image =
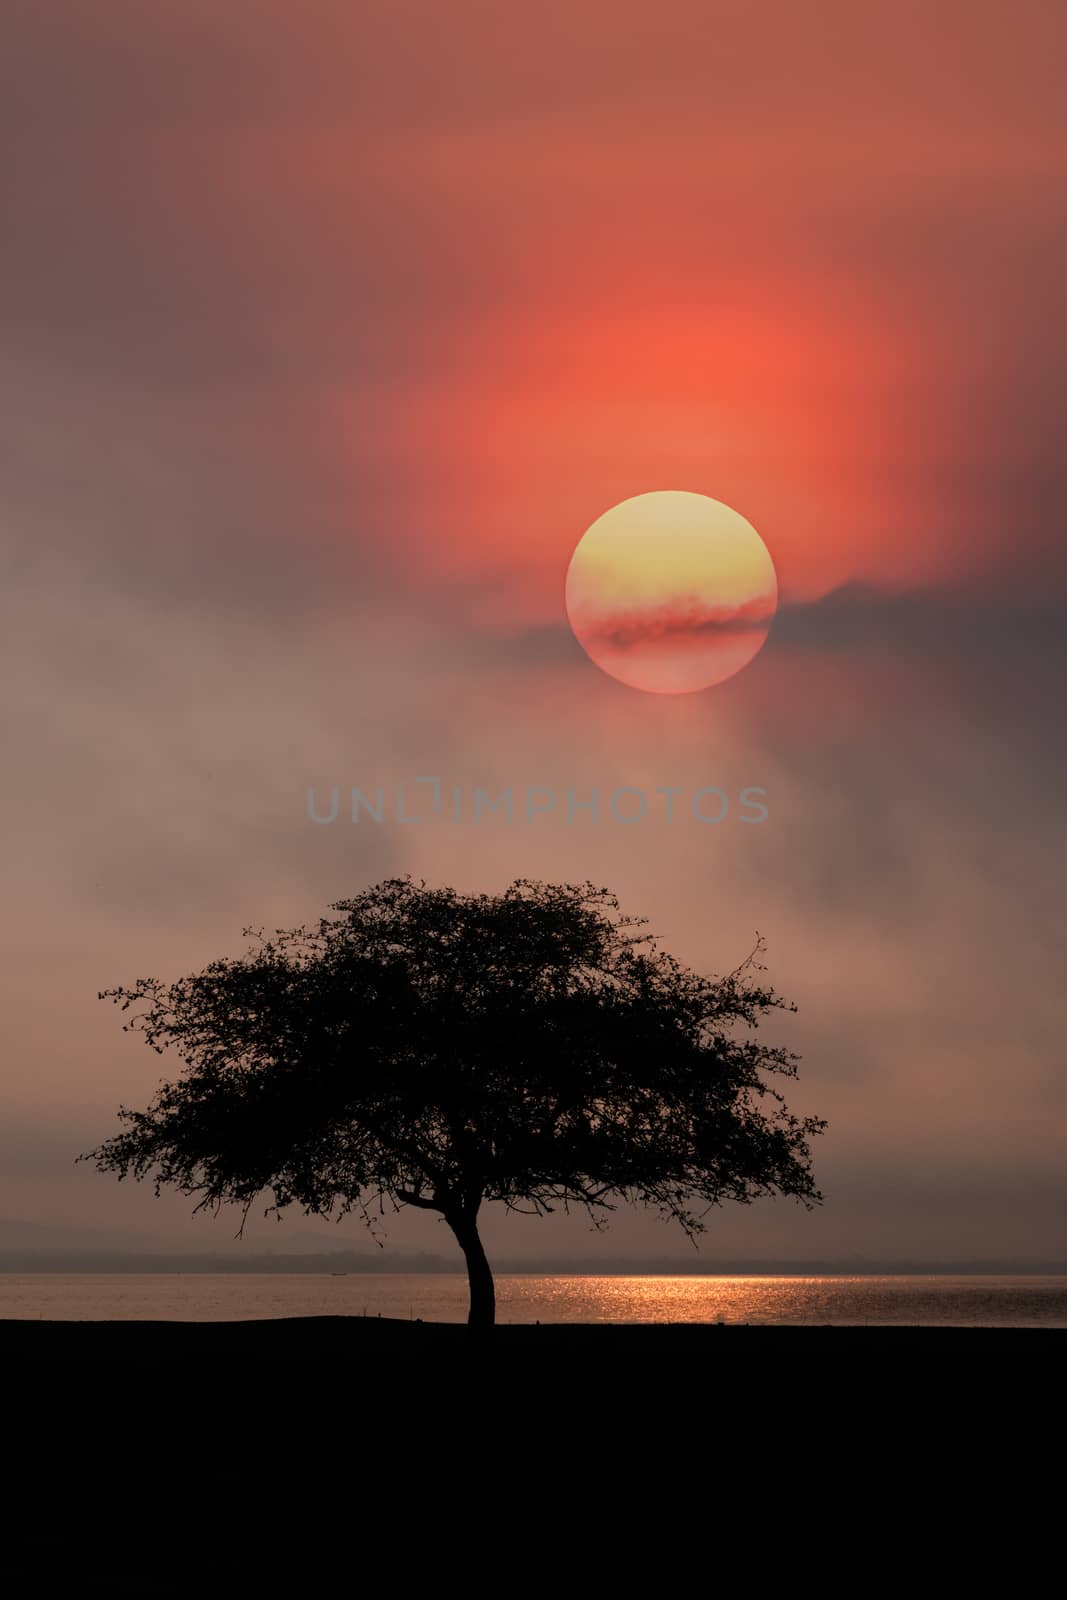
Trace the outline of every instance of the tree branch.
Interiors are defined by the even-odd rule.
[[[405,1204],[423,1209],[441,1211],[442,1207],[437,1201],[428,1199],[411,1191],[398,1188],[394,1192],[398,1200]]]

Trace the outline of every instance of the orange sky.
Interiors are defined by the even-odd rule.
[[[70,1162],[154,1076],[94,996],[144,970],[171,977],[233,945],[243,924],[290,925],[379,876],[408,870],[467,889],[496,889],[520,873],[604,880],[685,959],[715,971],[743,956],[756,926],[770,939],[773,979],[801,1002],[802,1109],[831,1119],[822,1172],[836,1205],[811,1223],[759,1210],[723,1225],[753,1246],[865,1251],[1053,1249],[1048,1196],[1062,1181],[1061,1009],[1054,965],[1062,954],[1064,578],[1067,208],[1061,0],[730,0],[545,0],[540,4],[259,0],[8,1],[0,76],[4,209],[1,531],[10,552],[0,604],[12,666],[1,685],[8,738],[5,1050],[12,1100],[0,1213],[153,1226],[151,1197],[108,1187]],[[733,506],[767,541],[781,586],[778,616],[753,663],[706,695],[637,695],[592,667],[566,628],[564,575],[584,529],[618,501],[658,488],[690,489]],[[529,832],[310,828],[305,786],[396,784],[428,772],[461,786],[765,785],[771,798],[766,828],[577,830],[559,808]]]
[[[651,488],[680,487],[724,499],[766,532],[787,594],[808,599],[854,577],[907,585],[956,574],[959,557],[951,533],[939,539],[935,512],[908,481],[907,462],[949,383],[953,359],[945,337],[878,288],[796,269],[786,243],[765,246],[778,263],[722,261],[711,240],[698,240],[705,261],[687,264],[684,233],[668,245],[667,260],[647,259],[649,223],[638,204],[612,239],[568,235],[564,250],[539,237],[512,306],[470,312],[448,329],[420,384],[399,389],[387,374],[381,388],[326,402],[340,458],[398,452],[419,461],[419,487],[434,486],[434,520],[422,552],[433,568],[501,569],[516,577],[509,604],[545,615],[557,597],[559,572],[588,522],[619,500]],[[903,453],[905,472],[896,481],[886,457]]]

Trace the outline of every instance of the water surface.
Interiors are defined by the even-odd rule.
[[[1067,1327],[1067,1276],[611,1276],[501,1275],[497,1281],[499,1322],[626,1323],[717,1322],[758,1324]],[[0,1274],[0,1318],[46,1319],[219,1321],[325,1315],[366,1315],[452,1322],[467,1318],[466,1278],[458,1274],[150,1274]]]

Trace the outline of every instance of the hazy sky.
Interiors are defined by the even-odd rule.
[[[607,883],[683,958],[709,972],[734,966],[762,932],[772,981],[801,1007],[780,1036],[805,1057],[795,1105],[831,1121],[815,1155],[827,1205],[813,1216],[782,1203],[720,1214],[705,1248],[724,1254],[1064,1257],[1064,644],[1067,159],[1062,88],[1067,27],[1060,0],[766,3],[459,0],[354,7],[346,0],[7,1],[0,66],[2,407],[5,1082],[0,1216],[213,1238],[186,1206],[72,1167],[73,1154],[111,1133],[116,1105],[149,1100],[162,1066],[95,995],[145,972],[171,978],[241,946],[244,926],[300,923],[370,880],[403,871],[470,889],[498,889],[520,875]],[[565,567],[584,528],[624,496],[682,488],[724,500],[756,525],[775,558],[782,606],[764,651],[735,680],[693,697],[642,696],[596,671],[570,636],[562,604]],[[308,821],[306,788],[404,786],[434,774],[450,789],[553,787],[555,811],[419,824]],[[490,1243],[511,1253],[683,1250],[664,1226],[623,1213],[602,1241],[577,1224],[490,1220]],[[676,821],[567,818],[565,793],[681,788]],[[707,785],[735,802],[721,825],[700,824],[685,807]],[[433,1222],[405,1215],[390,1238],[447,1248]],[[744,786],[766,789],[767,821],[746,827],[735,800]]]

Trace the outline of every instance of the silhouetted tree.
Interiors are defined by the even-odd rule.
[[[751,1037],[763,1015],[786,1004],[759,980],[762,943],[736,972],[716,980],[694,974],[661,950],[605,889],[519,880],[500,896],[466,896],[396,878],[339,903],[315,927],[255,935],[244,958],[220,960],[169,986],[148,978],[107,993],[158,1052],[172,1046],[187,1066],[144,1113],[120,1109],[123,1131],[86,1157],[105,1170],[201,1196],[196,1210],[271,1196],[270,1211],[296,1204],[310,1214],[359,1211],[369,1223],[388,1207],[413,1206],[442,1215],[467,1259],[471,1324],[494,1322],[494,1285],[476,1223],[483,1201],[538,1213],[581,1205],[597,1221],[620,1200],[652,1206],[694,1235],[704,1228],[701,1213],[720,1202],[776,1193],[817,1202],[807,1141],[824,1123],[792,1115],[765,1076],[796,1074],[796,1056]]]

